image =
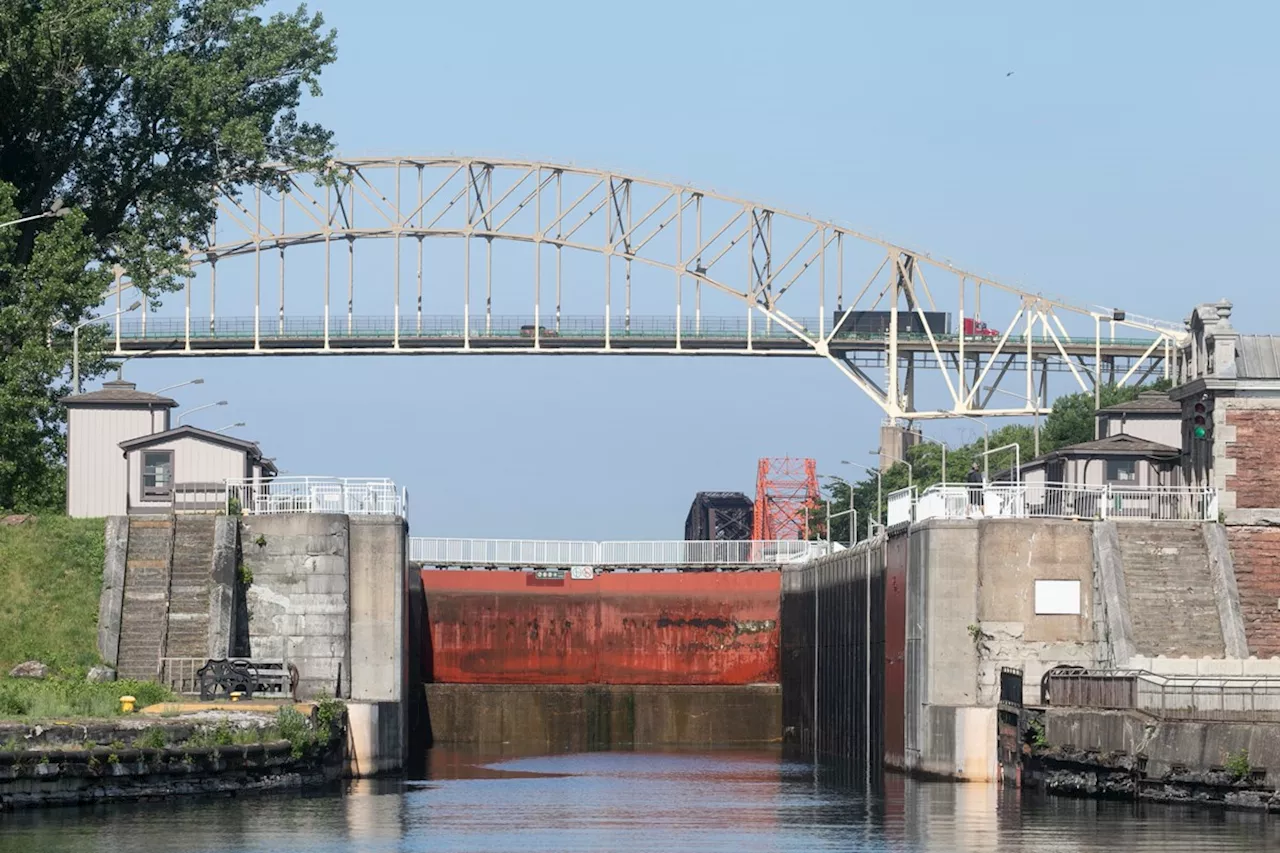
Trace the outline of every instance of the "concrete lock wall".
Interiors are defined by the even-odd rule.
[[[352,666],[349,626],[349,564],[350,528],[347,516],[334,514],[249,515],[240,519],[242,560],[252,579],[246,592],[250,656],[255,659],[283,659],[296,666],[299,673],[299,698],[350,697]]]

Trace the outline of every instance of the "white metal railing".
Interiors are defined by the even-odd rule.
[[[914,486],[890,492],[886,498],[887,526],[891,527],[911,522],[914,517],[914,507],[916,500],[916,494]]]
[[[453,566],[585,566],[600,567],[619,566],[638,567],[739,565],[759,565],[801,562],[827,554],[833,546],[824,541],[782,540],[776,541],[582,541],[471,539],[410,537],[410,560],[430,565]]]
[[[939,484],[931,486],[915,501],[914,519],[983,517],[992,518],[1052,518],[1090,520],[1212,521],[1218,518],[1218,496],[1213,489],[1187,487],[1094,485],[1052,482],[1025,482],[1018,484]],[[897,495],[908,490],[901,490],[890,495],[890,501]]]
[[[228,479],[225,484],[226,511],[230,514],[242,513],[252,515],[277,514],[334,513],[352,515],[385,515],[404,516],[407,508],[407,492],[400,490],[392,480],[385,478],[344,478],[299,476],[295,477],[279,477],[270,480]]]

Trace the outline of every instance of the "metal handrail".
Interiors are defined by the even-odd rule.
[[[1109,484],[1097,485],[1059,482],[1025,482],[1018,483],[990,483],[982,484],[958,483],[936,484],[926,489],[915,502],[914,521],[936,518],[997,517],[1012,518],[1052,518],[1082,520],[1212,521],[1218,518],[1218,497],[1215,489],[1172,486],[1117,486]]]
[[[589,541],[577,540],[523,540],[411,537],[409,541],[410,561],[432,565],[457,566],[543,566],[644,567],[772,565],[802,562],[828,553],[834,546],[824,541],[800,540]]]
[[[225,480],[225,509],[227,513],[249,515],[331,513],[351,515],[390,515],[404,517],[407,503],[407,492],[398,488],[393,480],[386,478],[346,478],[307,476],[291,476],[268,479],[241,478]]]
[[[1169,719],[1230,720],[1280,719],[1280,676],[1256,676],[1164,675],[1141,670],[1049,672],[1045,677],[1046,703],[1055,707],[1085,707],[1109,710],[1134,710]]]

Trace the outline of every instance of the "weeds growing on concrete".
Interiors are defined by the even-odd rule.
[[[1228,754],[1225,764],[1225,768],[1233,777],[1237,781],[1242,780],[1250,776],[1252,769],[1250,762],[1248,751],[1243,749],[1237,752]]]

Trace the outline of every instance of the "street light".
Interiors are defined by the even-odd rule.
[[[142,305],[141,301],[136,301],[126,308],[118,310],[110,314],[97,316],[86,320],[74,326],[72,330],[73,344],[73,386],[75,394],[81,394],[81,389],[79,374],[79,359],[78,334],[80,329],[89,325],[114,318],[137,309]]]
[[[990,449],[990,431],[988,426],[984,420],[970,416],[957,413],[957,417],[978,423],[984,429],[984,479],[988,479],[989,471],[987,467],[987,454]]]
[[[921,440],[937,444],[942,448],[941,453],[941,479],[944,486],[947,482],[946,472],[947,468],[946,462],[948,448],[945,442],[938,439],[926,436],[921,430],[906,428],[904,431],[908,433],[917,435]]]
[[[65,208],[62,198],[55,198],[54,202],[49,210],[38,214],[21,218],[0,224],[0,228],[8,227],[46,218],[60,218],[64,217],[70,213],[70,208]]]
[[[864,465],[860,463],[844,460],[840,460],[840,464],[861,468],[875,475],[877,480],[877,522],[883,522],[882,482],[882,473],[879,469]]]
[[[1039,411],[1043,400],[1037,399],[1033,412],[1034,422],[1033,434],[1034,432],[1034,456],[1039,458],[1040,452],[1040,430]],[[989,393],[1001,393],[1019,399],[1026,399],[1020,394],[992,386],[988,386],[983,389]]]
[[[202,410],[219,406],[225,406],[228,404],[226,400],[222,400],[214,403],[207,404],[193,408],[179,415],[176,423],[181,426],[184,418],[189,415]]]
[[[912,464],[904,458],[896,457],[891,454],[880,451],[868,451],[872,455],[877,455],[883,458],[887,458],[895,462],[903,464],[908,467],[908,488],[912,488],[914,476]]]
[[[165,392],[190,385],[199,385],[204,383],[203,378],[197,378],[195,379],[167,386],[155,392],[158,395]]]
[[[241,422],[232,423],[212,431],[219,434],[231,429],[246,427],[246,422],[241,421]]]

